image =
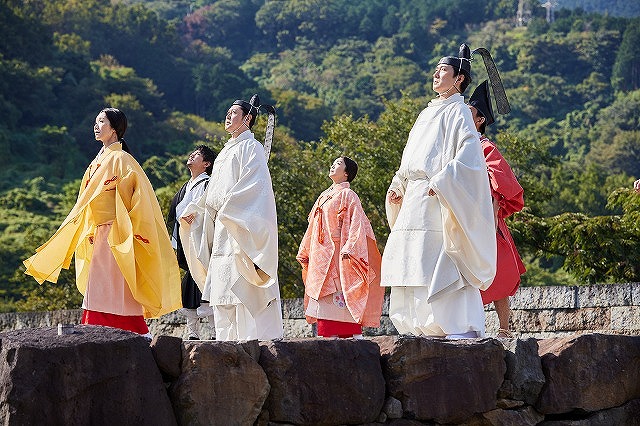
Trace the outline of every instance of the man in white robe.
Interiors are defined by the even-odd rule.
[[[216,340],[227,340],[274,339],[283,337],[283,327],[279,288],[277,276],[278,258],[277,220],[274,194],[264,148],[250,130],[255,120],[260,101],[255,95],[250,102],[236,100],[227,113],[224,127],[231,136],[215,160],[206,194],[196,203],[190,204],[183,214],[180,233],[189,267],[194,279],[202,288],[202,297],[210,302],[214,312]]]
[[[433,88],[439,95],[419,115],[409,135],[400,166],[391,183],[386,200],[387,215],[391,230],[382,259],[381,286],[391,286],[389,315],[398,333],[456,338],[483,337],[485,329],[485,317],[479,289],[486,289],[495,276],[496,258],[495,227],[487,171],[482,149],[470,112],[461,94],[470,82],[469,47],[463,44],[459,57],[446,57],[440,61],[433,76]]]
[[[175,195],[171,202],[167,222],[171,232],[171,243],[176,253],[179,266],[184,270],[181,286],[182,294],[182,308],[180,312],[185,316],[188,340],[199,340],[202,336],[200,329],[200,319],[207,317],[210,329],[215,333],[214,326],[213,312],[207,300],[202,300],[201,292],[191,275],[184,255],[184,251],[179,236],[179,221],[176,219],[181,217],[188,205],[198,200],[205,192],[216,155],[210,148],[204,145],[200,145],[189,155],[186,164],[191,176]]]

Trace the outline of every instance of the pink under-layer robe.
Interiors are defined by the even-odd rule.
[[[520,285],[520,277],[526,270],[524,265],[519,255],[512,237],[506,224],[505,218],[516,212],[520,211],[524,206],[523,190],[509,165],[497,148],[495,144],[484,136],[480,137],[489,175],[492,197],[497,205],[497,260],[496,275],[492,283],[486,291],[481,291],[482,302],[486,304],[514,295]]]
[[[305,283],[305,313],[309,324],[321,319],[355,323],[368,327],[379,327],[385,288],[380,287],[380,256],[370,222],[364,212],[358,196],[350,187],[348,181],[331,186],[319,196],[309,215],[309,224],[300,246],[297,258],[303,268],[303,279]]]

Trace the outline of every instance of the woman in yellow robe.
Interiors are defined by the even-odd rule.
[[[61,268],[68,268],[75,252],[77,287],[84,297],[82,323],[115,327],[146,335],[150,332],[143,318],[157,317],[181,307],[179,270],[155,193],[144,171],[130,153],[123,137],[127,127],[127,117],[116,108],[105,108],[98,114],[94,127],[95,138],[104,145],[84,174],[76,204],[55,234],[37,250],[36,254],[24,261],[27,274],[33,276],[40,284],[45,281],[56,282]]]

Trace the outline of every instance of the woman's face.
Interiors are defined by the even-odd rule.
[[[102,142],[104,144],[112,143],[118,140],[117,134],[115,130],[111,127],[111,124],[106,116],[105,112],[101,112],[97,115],[94,126],[94,131],[95,139]]]
[[[455,84],[457,79],[454,75],[454,70],[451,65],[443,64],[439,64],[436,69],[433,75],[433,81],[432,85],[433,89],[436,93],[441,94],[452,88],[451,87]]]
[[[243,117],[243,113],[242,108],[238,105],[233,105],[228,111],[226,116],[225,123],[225,130],[230,133],[236,133],[237,130],[244,130],[248,129],[249,116]],[[243,126],[243,121],[246,117],[245,123],[248,127]]]
[[[332,180],[336,184],[344,182],[348,180],[348,176],[346,172],[346,166],[342,157],[338,157],[333,163],[329,171],[329,176]]]

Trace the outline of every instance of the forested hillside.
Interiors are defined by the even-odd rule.
[[[369,0],[363,3],[344,0],[196,0],[192,1],[78,0],[0,0],[0,251],[1,310],[76,307],[81,299],[75,289],[73,270],[63,273],[58,284],[39,286],[25,274],[21,262],[56,230],[74,202],[83,170],[100,147],[93,139],[92,126],[97,111],[108,105],[123,109],[130,120],[127,140],[152,181],[163,208],[187,176],[184,157],[196,144],[207,143],[218,151],[226,138],[221,122],[232,100],[256,93],[278,109],[278,121],[270,163],[277,202],[280,232],[280,280],[284,298],[303,294],[295,255],[314,199],[331,181],[325,176],[334,157],[345,153],[361,163],[354,185],[372,222],[382,250],[388,234],[384,213],[384,194],[399,161],[411,124],[432,97],[431,75],[439,57],[455,53],[461,41],[490,50],[499,68],[513,110],[488,130],[512,165],[525,189],[526,208],[509,221],[529,271],[523,278],[526,285],[601,282],[640,281],[640,197],[630,190],[634,178],[640,177],[640,18],[629,2],[590,1],[588,11],[567,0],[560,2],[550,23],[539,1],[528,1],[531,18],[523,24],[517,20],[519,0]],[[467,94],[486,77],[481,62],[473,62],[474,80]],[[259,138],[264,122],[256,125]]]

